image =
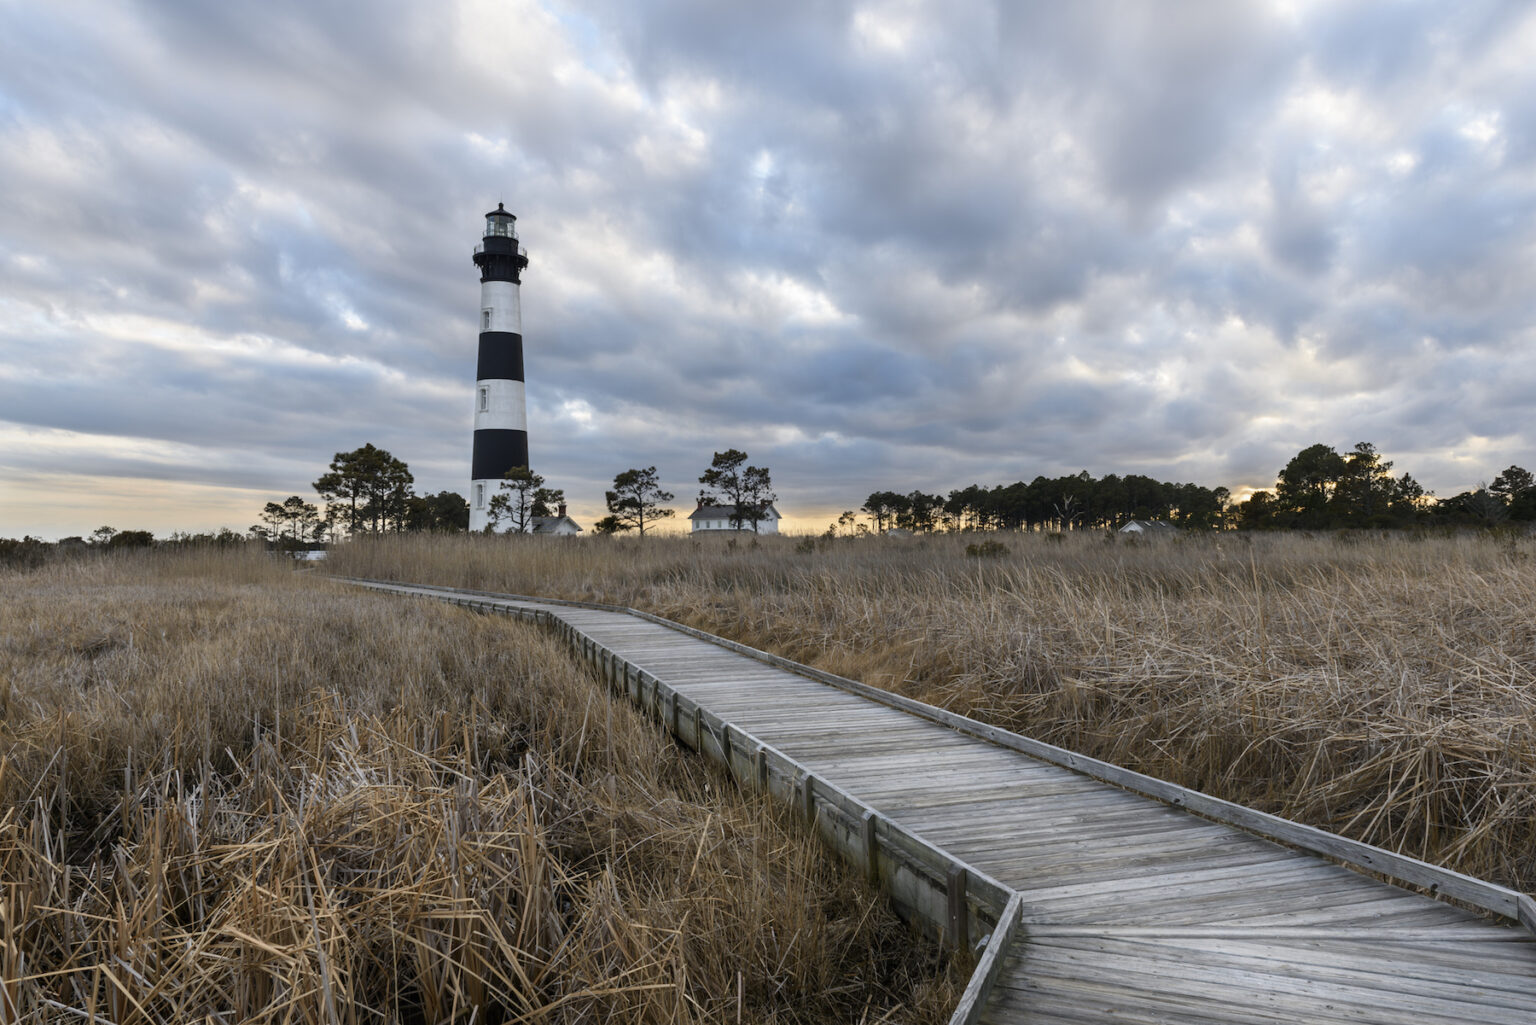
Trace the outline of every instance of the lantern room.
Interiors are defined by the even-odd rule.
[[[498,209],[486,214],[485,238],[502,237],[516,239],[515,225],[516,216],[504,210],[504,204],[498,202]]]

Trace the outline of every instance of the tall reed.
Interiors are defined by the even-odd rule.
[[[917,939],[788,816],[735,788],[605,691],[542,631],[516,623],[344,589],[264,558],[133,554],[0,578],[0,672],[5,703],[0,744],[0,1022],[622,1022],[942,1020],[958,986],[935,948]]]

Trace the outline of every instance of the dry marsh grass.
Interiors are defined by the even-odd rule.
[[[734,787],[604,690],[541,630],[440,605],[353,592],[246,554],[125,555],[0,577],[0,802],[0,1022],[781,1022],[942,1020],[963,982],[785,814]]]
[[[1005,535],[1008,553],[991,558],[966,557],[967,537],[819,542],[774,537],[727,547],[717,539],[653,538],[645,542],[468,537],[386,539],[346,546],[332,556],[335,573],[628,604],[1192,787],[1525,890],[1536,885],[1536,543],[1507,537],[1219,535],[1137,545],[1086,533],[1073,536]]]

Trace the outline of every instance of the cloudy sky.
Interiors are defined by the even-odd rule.
[[[421,489],[466,491],[480,285],[470,258],[487,210],[504,200],[532,257],[522,291],[532,461],[589,524],[614,473],[650,463],[688,505],[713,451],[734,445],[770,468],[790,524],[816,528],[878,488],[941,490],[1089,469],[1240,488],[1265,486],[1300,447],[1368,440],[1443,496],[1536,456],[1536,10],[1529,3],[1147,2],[468,0],[420,2],[0,0],[0,536],[75,534],[103,524],[157,531],[249,526],[265,501],[305,493],[335,452],[373,442],[409,462]]]

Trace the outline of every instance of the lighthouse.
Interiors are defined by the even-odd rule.
[[[507,470],[528,465],[526,406],[519,291],[521,271],[528,265],[528,258],[517,242],[514,216],[499,202],[497,209],[486,214],[483,241],[475,247],[473,261],[482,274],[470,497],[470,531],[482,531],[489,522],[489,506]]]

